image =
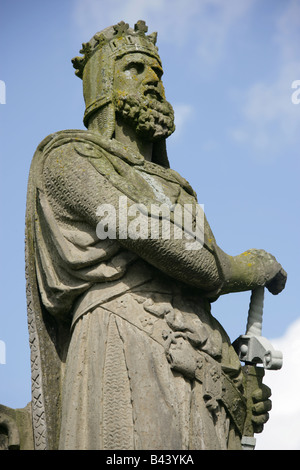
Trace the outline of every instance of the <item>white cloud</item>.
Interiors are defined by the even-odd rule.
[[[222,0],[207,0],[200,3],[203,7],[201,11],[196,19],[197,23],[197,29],[196,27],[198,42],[196,45],[199,58],[201,62],[201,66],[210,67],[214,67],[228,54],[227,43],[231,33],[234,29],[236,25],[244,21],[249,11],[255,3],[255,0],[244,0],[243,2],[235,0],[227,0],[226,2]]]
[[[300,28],[300,4],[298,0],[290,0],[287,2],[287,6],[283,14],[279,18],[277,24],[277,33],[275,39],[279,46],[282,54],[286,61],[291,62],[298,58],[299,61],[299,50]]]
[[[81,34],[86,35],[88,38],[97,32],[113,24],[115,24],[121,21],[129,22],[131,27],[138,20],[151,15],[160,10],[162,2],[159,0],[153,0],[149,2],[146,0],[110,0],[109,2],[106,0],[76,0],[73,15],[75,21],[80,29]]]
[[[268,82],[261,81],[253,84],[239,99],[242,104],[240,108],[241,114],[241,123],[235,128],[231,130],[231,137],[236,141],[250,146],[258,157],[268,159],[266,152],[271,156],[285,149],[289,146],[296,146],[299,142],[300,107],[292,103],[292,84],[295,80],[300,79],[299,47],[300,39],[300,5],[298,1],[291,0],[285,4],[286,6],[282,14],[274,25],[274,43],[277,47],[278,65],[274,73],[274,78]]]
[[[194,111],[194,109],[191,105],[187,104],[173,104],[174,111],[175,115],[175,120],[176,130],[173,138],[178,138],[183,130],[183,128],[187,125],[189,120],[192,116]]]
[[[281,70],[276,80],[271,83],[260,82],[255,84],[248,90],[244,99],[245,103],[241,110],[243,119],[240,125],[231,131],[231,136],[235,141],[250,145],[253,149],[261,158],[264,152],[275,153],[299,141],[300,107],[292,102],[292,95],[295,90],[292,89],[292,84],[295,79],[300,76],[300,68],[299,64],[291,63],[285,65]]]
[[[202,67],[215,65],[220,59],[226,47],[226,41],[232,27],[244,17],[256,0],[245,0],[241,2],[237,0],[203,0],[199,3],[199,0],[151,0],[112,0],[108,2],[104,0],[77,0],[73,12],[73,17],[82,35],[88,39],[96,32],[122,20],[133,26],[137,20],[144,19],[149,26],[149,32],[158,31],[160,43],[164,42],[173,44],[177,47],[189,44],[191,50],[200,58]]]
[[[272,401],[273,407],[270,413],[270,419],[266,424],[263,433],[256,435],[257,444],[256,450],[300,450],[300,435],[299,431],[300,413],[300,403],[299,399],[300,381],[300,318],[291,325],[282,338],[271,340],[275,349],[283,351],[283,366],[281,370],[277,371],[266,371],[264,381],[272,390]]]

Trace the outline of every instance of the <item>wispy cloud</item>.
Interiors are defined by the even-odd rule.
[[[277,67],[274,71],[273,78],[267,82],[263,81],[256,82],[247,89],[239,100],[244,104],[240,106],[241,121],[238,126],[231,130],[231,136],[235,141],[251,147],[259,158],[269,159],[286,148],[294,145],[299,142],[300,106],[293,104],[291,99],[293,91],[292,84],[294,80],[300,79],[299,45],[300,41],[300,2],[292,0],[286,3],[286,7],[274,26],[275,33],[273,39],[278,56]]]
[[[290,0],[287,2],[287,6],[283,14],[279,18],[277,24],[277,32],[275,38],[276,42],[278,42],[281,52],[282,56],[286,62],[293,62],[298,59],[299,62],[299,50],[300,28],[300,5],[298,0]]]
[[[145,0],[110,0],[109,2],[106,0],[76,0],[73,14],[73,18],[80,29],[81,34],[86,35],[88,38],[97,32],[105,28],[122,20],[132,23],[132,25],[138,20],[148,16],[152,16],[156,11],[161,9],[161,0],[155,0],[148,2]]]
[[[84,37],[88,38],[98,31],[121,20],[128,22],[132,25],[139,19],[144,19],[151,29],[159,32],[159,43],[170,43],[179,47],[189,43],[192,51],[200,60],[203,65],[210,66],[218,62],[226,47],[227,39],[232,27],[245,16],[256,0],[225,0],[201,0],[184,0],[151,0],[112,0],[108,2],[104,0],[76,0],[73,14],[73,18]]]
[[[300,69],[298,64],[286,64],[282,69],[274,82],[270,83],[260,82],[255,84],[248,89],[243,98],[244,105],[241,108],[241,123],[235,128],[231,130],[231,135],[234,140],[245,145],[249,145],[259,157],[267,159],[286,148],[299,142],[300,108],[293,104],[291,98],[294,90],[291,87],[293,80],[299,76],[300,78]]]
[[[177,139],[181,134],[184,130],[184,128],[188,123],[194,112],[194,108],[190,105],[181,103],[182,104],[176,103],[173,106],[175,115],[175,119],[176,131],[174,135],[173,139]]]
[[[213,68],[219,64],[229,52],[228,49],[229,40],[236,25],[244,22],[247,15],[251,9],[255,4],[255,0],[245,0],[242,2],[234,0],[229,0],[225,2],[222,0],[206,0],[203,2],[197,2],[201,5],[201,9],[195,19],[195,31],[196,51],[202,65]]]

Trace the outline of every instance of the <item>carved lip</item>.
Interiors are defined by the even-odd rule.
[[[161,101],[163,100],[163,98],[161,94],[155,86],[148,86],[144,92],[144,96],[150,96],[150,97],[158,100]]]

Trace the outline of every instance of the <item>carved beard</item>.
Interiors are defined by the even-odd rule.
[[[134,95],[127,94],[126,96],[116,93],[114,101],[116,112],[120,114],[124,121],[133,127],[137,134],[145,139],[145,140],[153,142],[170,136],[175,131],[174,118],[174,112],[171,104],[164,100],[160,100],[153,97],[153,94],[148,97],[143,96],[138,98]]]

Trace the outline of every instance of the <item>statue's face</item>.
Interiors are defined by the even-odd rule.
[[[146,97],[156,99],[159,101],[165,100],[164,88],[161,79],[163,72],[162,68],[158,61],[153,57],[140,53],[131,53],[126,55],[116,61],[114,83],[114,87],[118,94],[126,96],[127,94],[134,95],[140,98]]]
[[[129,53],[116,61],[114,79],[114,102],[116,111],[140,136],[149,141],[155,141],[169,136],[175,130],[174,121],[174,114],[172,106],[166,101],[164,89],[161,79],[163,71],[157,59],[142,53]]]

